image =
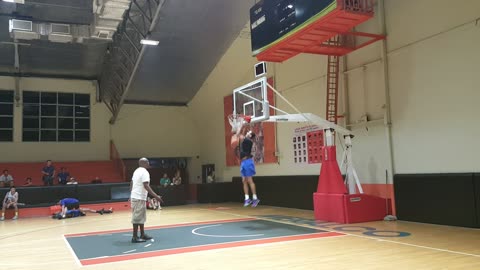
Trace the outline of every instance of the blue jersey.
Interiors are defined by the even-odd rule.
[[[60,203],[62,206],[69,205],[78,204],[79,202],[79,200],[72,198],[65,198],[60,201]]]
[[[52,177],[54,173],[55,169],[53,166],[47,166],[43,168],[43,172],[47,173],[49,177]]]

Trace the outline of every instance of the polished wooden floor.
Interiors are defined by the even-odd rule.
[[[67,234],[130,228],[130,212],[120,211],[110,215],[89,214],[85,217],[58,221],[48,218],[25,218],[14,221],[7,220],[0,223],[0,269],[106,269],[163,269],[213,269],[256,269],[389,269],[480,269],[480,230],[403,222],[373,222],[354,225],[371,227],[381,231],[401,231],[411,233],[406,237],[378,237],[365,235],[361,228],[349,227],[345,236],[293,241],[204,251],[141,259],[88,266],[80,266],[62,235]],[[244,208],[238,204],[218,204],[214,205],[194,205],[174,207],[167,207],[160,211],[149,211],[147,226],[163,225],[272,215],[296,217],[307,219],[313,219],[313,213],[309,211],[263,206],[256,208]],[[321,229],[333,230],[340,226],[330,225]],[[280,222],[290,222],[286,220],[276,220]]]

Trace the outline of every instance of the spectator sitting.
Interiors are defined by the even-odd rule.
[[[78,183],[74,177],[71,177],[67,183],[65,184],[70,185],[78,184]]]
[[[182,181],[180,174],[180,172],[178,169],[177,171],[174,177],[173,176],[173,181],[172,185],[181,185]]]
[[[0,187],[13,187],[13,177],[9,174],[7,169],[5,169],[0,177]]]
[[[90,182],[93,184],[97,184],[102,183],[102,181],[98,176],[96,177],[95,178],[95,179]]]
[[[62,167],[60,173],[59,171],[58,176],[57,174],[59,184],[64,185],[66,184],[70,176],[69,172],[67,171],[65,167]]]
[[[8,192],[7,193],[3,201],[2,211],[2,215],[0,219],[0,221],[6,220],[5,219],[5,210],[13,207],[15,210],[15,216],[11,219],[16,220],[18,217],[18,205],[17,207],[18,199],[18,191],[17,193],[15,187],[11,187],[10,191]]]
[[[160,185],[166,187],[171,184],[171,181],[169,177],[168,179],[168,174],[167,176],[166,172],[160,180]]]
[[[27,176],[26,181],[22,186],[26,187],[29,186],[33,186],[32,180],[29,176],[28,178]]]
[[[54,177],[55,173],[55,169],[53,165],[51,160],[47,160],[47,165],[43,168],[42,173],[43,175],[42,179],[43,181],[45,186],[49,185],[52,186],[53,184]]]

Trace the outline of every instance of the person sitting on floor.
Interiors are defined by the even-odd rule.
[[[79,209],[80,207],[79,200],[78,200],[74,198],[65,198],[61,200],[57,203],[61,206],[61,214],[64,219],[66,216],[67,211],[70,210]]]
[[[0,221],[6,220],[5,219],[5,210],[10,208],[14,208],[15,210],[15,216],[11,219],[16,220],[18,217],[18,208],[17,204],[19,195],[18,194],[16,191],[15,187],[11,187],[9,193],[8,191],[3,201],[2,212],[2,216],[0,217]]]
[[[100,215],[113,213],[113,208],[111,207],[112,208],[106,210],[103,208],[100,210],[95,210],[87,208],[81,208],[77,209],[67,210],[65,214],[65,217],[63,217],[61,212],[56,213],[51,216],[55,219],[72,218],[81,216],[85,216],[87,211],[88,212],[95,213],[99,213]]]
[[[154,210],[160,210],[162,209],[159,201],[154,198],[148,197],[147,198],[146,205],[147,209]]]

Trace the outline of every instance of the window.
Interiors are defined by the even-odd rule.
[[[23,141],[28,142],[86,142],[90,141],[90,94],[62,93],[23,91]]]
[[[13,119],[14,97],[14,91],[8,90],[0,90],[0,142],[13,142]]]

